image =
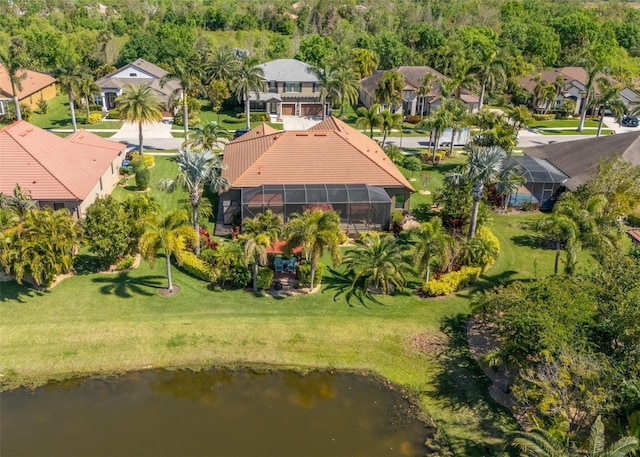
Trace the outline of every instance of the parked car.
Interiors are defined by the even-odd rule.
[[[621,121],[621,125],[627,127],[638,127],[640,124],[638,117],[630,116],[631,115],[626,115],[622,117]]]

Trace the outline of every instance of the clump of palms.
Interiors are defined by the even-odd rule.
[[[434,262],[442,261],[446,252],[447,242],[448,237],[444,231],[440,218],[434,216],[429,222],[424,222],[417,228],[411,231],[417,238],[413,258],[414,264],[419,271],[425,278],[425,282],[429,283],[431,268]]]
[[[402,129],[402,114],[396,114],[390,112],[392,111],[386,109],[380,113],[381,118],[380,123],[380,127],[383,134],[382,147],[384,147],[386,140],[387,136],[391,133],[392,130],[398,130]]]
[[[143,132],[142,128],[143,124],[155,122],[162,120],[161,103],[160,99],[156,96],[152,88],[148,84],[144,84],[138,87],[131,85],[127,85],[123,90],[123,95],[117,97],[116,101],[119,113],[119,119],[129,122],[138,123],[139,131],[139,149],[140,155],[143,155]]]
[[[187,147],[199,150],[220,150],[220,139],[228,138],[229,132],[223,128],[215,121],[213,121],[202,124],[195,127],[192,135],[182,143],[182,147]]]
[[[380,113],[380,104],[374,103],[369,109],[362,107],[358,108],[356,112],[357,116],[356,125],[359,129],[369,129],[370,137],[373,138],[373,130],[376,128],[381,128],[382,121],[382,117]]]
[[[267,210],[266,212],[258,215],[252,219],[247,218],[243,222],[242,230],[243,232],[240,238],[244,254],[243,259],[246,266],[252,265],[252,283],[253,291],[257,293],[257,285],[258,267],[265,264],[267,260],[267,250],[272,243],[278,240],[282,230],[280,217],[273,214],[271,210]]]

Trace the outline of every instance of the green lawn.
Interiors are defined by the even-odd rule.
[[[78,273],[45,293],[11,282],[1,284],[0,297],[2,316],[0,323],[0,381],[5,389],[21,384],[38,385],[52,379],[96,373],[114,373],[154,367],[253,366],[348,369],[376,372],[414,393],[424,409],[447,435],[457,455],[478,456],[497,455],[504,432],[517,427],[510,414],[487,397],[487,380],[468,352],[465,333],[471,290],[440,299],[421,299],[412,292],[419,282],[413,278],[410,290],[393,297],[380,297],[380,302],[349,303],[335,293],[343,283],[339,274],[326,270],[321,293],[279,299],[243,291],[215,290],[173,268],[174,281],[181,289],[177,296],[162,299],[156,292],[166,284],[162,258],[153,270],[145,263],[130,273],[102,274],[90,272],[91,258],[84,251],[77,259]],[[552,272],[553,251],[540,249],[526,227],[541,215],[537,213],[496,217],[492,227],[503,247],[497,264],[475,285],[475,289],[520,278],[528,279]],[[184,193],[164,194],[154,188],[159,179],[176,175],[171,157],[156,156],[156,164],[151,170],[150,194],[158,196],[165,210],[177,207]],[[464,159],[450,159],[434,172],[428,187],[433,190],[442,179],[440,174]],[[122,199],[133,190],[120,186],[113,194]],[[422,202],[411,199],[414,208]]]
[[[72,129],[72,124],[70,110],[67,96],[61,94],[48,101],[47,114],[41,114],[35,109],[29,122],[43,129]],[[119,129],[122,125],[122,121],[112,120],[105,121],[92,125],[86,124],[86,111],[80,107],[76,106],[75,110],[77,127],[87,129]],[[114,135],[111,132],[109,136]]]

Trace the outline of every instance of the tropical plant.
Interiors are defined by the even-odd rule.
[[[258,276],[259,265],[264,265],[267,260],[267,250],[272,243],[278,240],[281,232],[281,221],[279,217],[273,214],[271,210],[267,210],[266,212],[258,215],[252,219],[247,218],[243,222],[243,232],[239,239],[243,246],[244,254],[243,258],[245,266],[252,265],[252,271],[253,291],[257,292],[258,286],[257,282]]]
[[[384,147],[388,134],[393,130],[397,130],[402,129],[402,114],[394,114],[388,109],[386,109],[380,113],[380,127],[382,131],[383,135],[382,143],[382,147]]]
[[[381,128],[382,118],[380,112],[380,104],[375,103],[368,109],[365,107],[361,107],[357,109],[356,113],[357,115],[356,126],[361,129],[369,129],[370,137],[373,138],[373,132],[374,128]]]
[[[246,58],[241,61],[233,80],[233,91],[236,95],[239,103],[244,100],[245,105],[246,127],[248,130],[250,127],[250,96],[251,92],[255,93],[259,101],[259,93],[266,90],[266,83],[264,80],[264,70],[258,64],[257,60],[252,58]]]
[[[420,85],[417,92],[418,95],[424,98],[423,102],[421,103],[421,107],[420,114],[422,118],[424,115],[424,102],[428,99],[433,96],[433,85],[436,80],[436,76],[430,72],[426,72],[423,76],[420,81]]]
[[[428,117],[417,124],[417,128],[425,128],[429,130],[430,134],[430,142],[433,147],[433,152],[432,163],[436,164],[437,157],[437,153],[440,142],[440,139],[445,129],[451,125],[452,121],[452,114],[446,109],[445,105],[441,105],[433,111]]]
[[[405,155],[400,147],[394,144],[390,144],[383,149],[385,153],[393,163],[397,164],[401,163]]]
[[[485,91],[488,87],[491,90],[498,84],[506,81],[506,68],[508,63],[499,53],[496,49],[485,49],[480,52],[478,58],[470,68],[470,72],[476,76],[480,85],[480,95],[478,107],[480,110],[483,106]]]
[[[392,234],[382,235],[376,232],[370,232],[356,240],[354,248],[348,250],[344,256],[344,264],[347,270],[353,274],[352,288],[360,287],[365,294],[370,293],[370,288],[379,289],[385,294],[389,294],[396,288],[402,290],[406,283],[406,275],[410,268],[396,239]]]
[[[185,210],[175,210],[162,215],[157,215],[147,218],[146,223],[146,230],[140,239],[140,250],[141,254],[149,263],[152,269],[159,249],[164,249],[167,280],[167,291],[173,292],[173,285],[171,271],[171,255],[174,255],[178,264],[182,264],[182,255],[186,248],[188,240],[195,244],[196,240],[196,234],[193,229],[188,223],[188,216]]]
[[[238,69],[240,63],[237,58],[233,49],[229,46],[219,46],[216,50],[208,59],[206,71],[207,75],[207,79],[210,84],[213,81],[222,81],[229,85],[234,78]]]
[[[169,81],[174,80],[179,81],[181,87],[180,94],[183,113],[183,124],[185,140],[188,140],[189,133],[189,129],[188,125],[189,117],[188,101],[190,97],[195,96],[201,89],[201,80],[202,73],[198,66],[192,63],[191,64],[178,61],[173,64],[173,70],[169,72],[160,79],[160,84],[163,88]]]
[[[118,116],[120,120],[124,120],[128,122],[134,122],[138,123],[139,131],[139,151],[142,156],[144,152],[142,124],[156,122],[162,120],[161,105],[161,101],[155,94],[149,84],[144,84],[138,87],[131,85],[127,85],[123,90],[123,94],[116,99],[118,110]]]
[[[508,111],[509,119],[513,122],[513,126],[516,133],[517,134],[521,129],[525,128],[533,123],[534,119],[531,113],[527,107],[523,105],[520,105]]]
[[[415,246],[413,259],[415,265],[419,270],[420,274],[424,275],[426,283],[429,283],[431,267],[434,260],[442,259],[445,253],[445,241],[446,235],[443,229],[442,222],[439,217],[433,217],[430,221],[421,223],[419,227],[412,230],[412,233],[415,234],[418,240]]]
[[[80,80],[78,86],[78,90],[79,94],[82,98],[85,105],[87,119],[86,123],[89,123],[89,119],[91,115],[90,109],[94,94],[100,93],[100,89],[95,82],[91,76],[85,75]]]
[[[598,73],[602,70],[602,65],[597,62],[593,59],[588,58],[582,61],[582,65],[587,73],[587,78],[585,85],[583,97],[579,112],[580,116],[579,124],[577,129],[578,133],[584,131],[584,125],[588,108],[592,105],[592,100],[595,95],[595,89],[594,85],[596,82]]]
[[[315,272],[320,259],[326,250],[331,254],[334,264],[340,261],[339,245],[344,241],[345,236],[340,227],[340,218],[338,214],[332,211],[325,212],[318,210],[313,211],[307,210],[303,214],[293,213],[284,230],[284,236],[287,242],[287,249],[292,249],[300,246],[304,257],[310,262],[311,270],[310,285],[312,290],[315,285]]]
[[[340,105],[339,117],[343,117],[344,111],[345,103],[353,104],[358,101],[360,84],[356,74],[350,67],[338,67],[333,74],[334,84],[339,95]]]
[[[58,59],[53,73],[60,84],[63,90],[67,93],[71,115],[73,131],[77,131],[77,127],[74,102],[75,92],[80,86],[82,82],[83,75],[78,63],[72,56],[68,55]]]
[[[187,147],[200,150],[220,150],[220,140],[223,138],[228,138],[229,132],[223,128],[215,121],[212,121],[207,123],[195,126],[193,134],[182,143],[182,148]]]
[[[569,274],[573,271],[576,261],[576,248],[575,244],[577,240],[578,228],[573,220],[561,214],[554,214],[541,219],[535,226],[536,230],[542,234],[547,239],[551,240],[555,245],[556,251],[554,265],[554,274],[558,275],[560,254],[563,247],[566,251],[565,273]]]
[[[401,103],[405,84],[403,75],[395,70],[390,70],[384,72],[378,84],[378,86],[374,91],[374,99],[384,107],[393,112],[395,112]]]
[[[22,116],[19,99],[17,95],[22,89],[22,81],[27,78],[27,74],[23,69],[26,63],[27,51],[25,43],[23,39],[19,37],[11,37],[8,47],[4,50],[0,50],[0,61],[5,67],[9,77],[13,98],[16,120],[21,120]]]
[[[105,268],[115,264],[117,260],[129,253],[130,247],[130,223],[123,205],[111,196],[97,198],[87,211],[83,226],[85,238],[88,242],[90,251],[98,258],[102,267]]]
[[[620,97],[620,92],[623,88],[622,84],[612,85],[609,80],[601,76],[597,81],[599,95],[592,102],[592,106],[597,107],[598,108],[599,120],[597,134],[598,138],[601,134],[605,113],[608,109],[619,121],[626,110],[626,106]]]
[[[526,178],[521,174],[519,165],[514,161],[505,162],[497,182],[495,183],[498,196],[502,199],[502,208],[506,211],[511,195],[515,192],[523,185],[526,183]]]
[[[453,150],[455,145],[456,137],[461,129],[467,127],[470,121],[470,115],[468,109],[460,99],[445,99],[442,103],[443,108],[448,112],[449,127],[451,128],[451,141],[449,147],[449,156],[453,155]]]
[[[192,220],[196,238],[195,249],[196,256],[200,256],[200,231],[198,211],[205,185],[208,184],[213,191],[218,192],[225,190],[229,184],[227,179],[221,176],[221,172],[225,165],[220,157],[211,151],[205,150],[201,152],[195,152],[188,149],[181,149],[176,157],[179,171],[175,179],[163,179],[158,184],[158,188],[172,193],[179,185],[188,192],[192,211]]]

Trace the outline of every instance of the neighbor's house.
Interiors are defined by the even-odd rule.
[[[396,112],[406,115],[428,115],[434,109],[440,105],[442,100],[442,81],[449,81],[450,79],[429,66],[400,66],[394,70],[403,75],[405,85],[402,97],[402,104]],[[361,86],[359,97],[360,101],[366,108],[370,108],[376,102],[374,94],[385,71],[379,71],[360,80]],[[464,88],[461,88],[460,98],[472,112],[478,111],[479,96]],[[420,88],[423,84],[424,76],[428,73],[434,75],[430,94],[420,95]]]
[[[119,167],[122,162],[126,145],[105,139],[85,130],[80,130],[64,138],[39,128],[23,120],[14,123],[0,130],[0,192],[11,196],[17,183],[23,191],[29,191],[32,197],[41,207],[46,206],[56,209],[68,208],[76,219],[85,216],[87,208],[100,196],[108,195],[119,182]]]
[[[576,103],[576,108],[574,114],[578,114],[582,105],[585,101],[586,89],[586,85],[588,81],[588,73],[583,67],[564,67],[561,68],[544,71],[539,74],[547,84],[554,84],[559,76],[563,78],[564,87],[560,93],[554,99],[548,109],[558,109],[566,99],[573,99]],[[620,93],[620,98],[627,107],[627,111],[631,111],[640,106],[640,94],[628,87],[623,87]],[[542,109],[544,102],[540,101],[537,106],[533,106],[535,102],[533,95],[537,84],[536,80],[538,76],[538,74],[526,76],[520,79],[520,85],[532,95],[532,109]],[[612,85],[616,85],[620,83],[609,76],[602,74],[597,74],[596,80],[602,77],[606,78]],[[594,87],[596,96],[599,96],[597,81],[593,86]]]
[[[20,79],[21,88],[18,91],[17,96],[20,102],[30,106],[34,111],[38,106],[38,102],[43,99],[47,101],[56,96],[56,80],[51,76],[41,72],[30,70],[18,70],[18,76],[27,75]],[[13,104],[13,95],[10,77],[5,65],[0,64],[0,116],[5,114],[9,104]]]
[[[130,84],[138,87],[144,84],[149,84],[161,101],[165,111],[166,112],[170,111],[171,101],[177,98],[181,100],[182,94],[182,89],[179,81],[172,79],[168,80],[165,85],[161,84],[161,79],[169,73],[165,70],[141,58],[97,80],[96,83],[100,89],[100,96],[97,100],[97,103],[102,106],[104,111],[116,108],[115,98],[123,94],[123,88]]]
[[[253,91],[250,95],[252,109],[266,112],[278,120],[284,115],[303,116],[320,116],[327,107],[321,103],[320,90],[321,84],[319,79],[313,71],[312,66],[295,59],[278,59],[259,65],[264,73],[264,79],[267,85],[267,92],[261,92],[257,98]]]
[[[393,209],[408,210],[410,194],[415,190],[374,140],[333,117],[329,117],[310,129],[303,131],[279,131],[263,124],[227,144],[224,150],[224,162],[227,167],[222,174],[230,182],[230,189],[221,195],[218,216],[217,233],[223,233],[246,218],[250,218],[269,209],[286,221],[294,213],[301,213],[308,209],[334,210],[339,213],[343,228],[355,232],[368,229],[387,230]]]
[[[635,132],[574,141],[562,142],[524,149],[525,157],[514,156],[509,159],[518,162],[527,182],[512,198],[512,205],[519,206],[524,201],[540,204],[541,209],[551,209],[558,195],[565,190],[574,191],[581,185],[586,184],[589,178],[595,174],[601,161],[611,159],[617,156],[635,166],[640,165],[640,132]]]

